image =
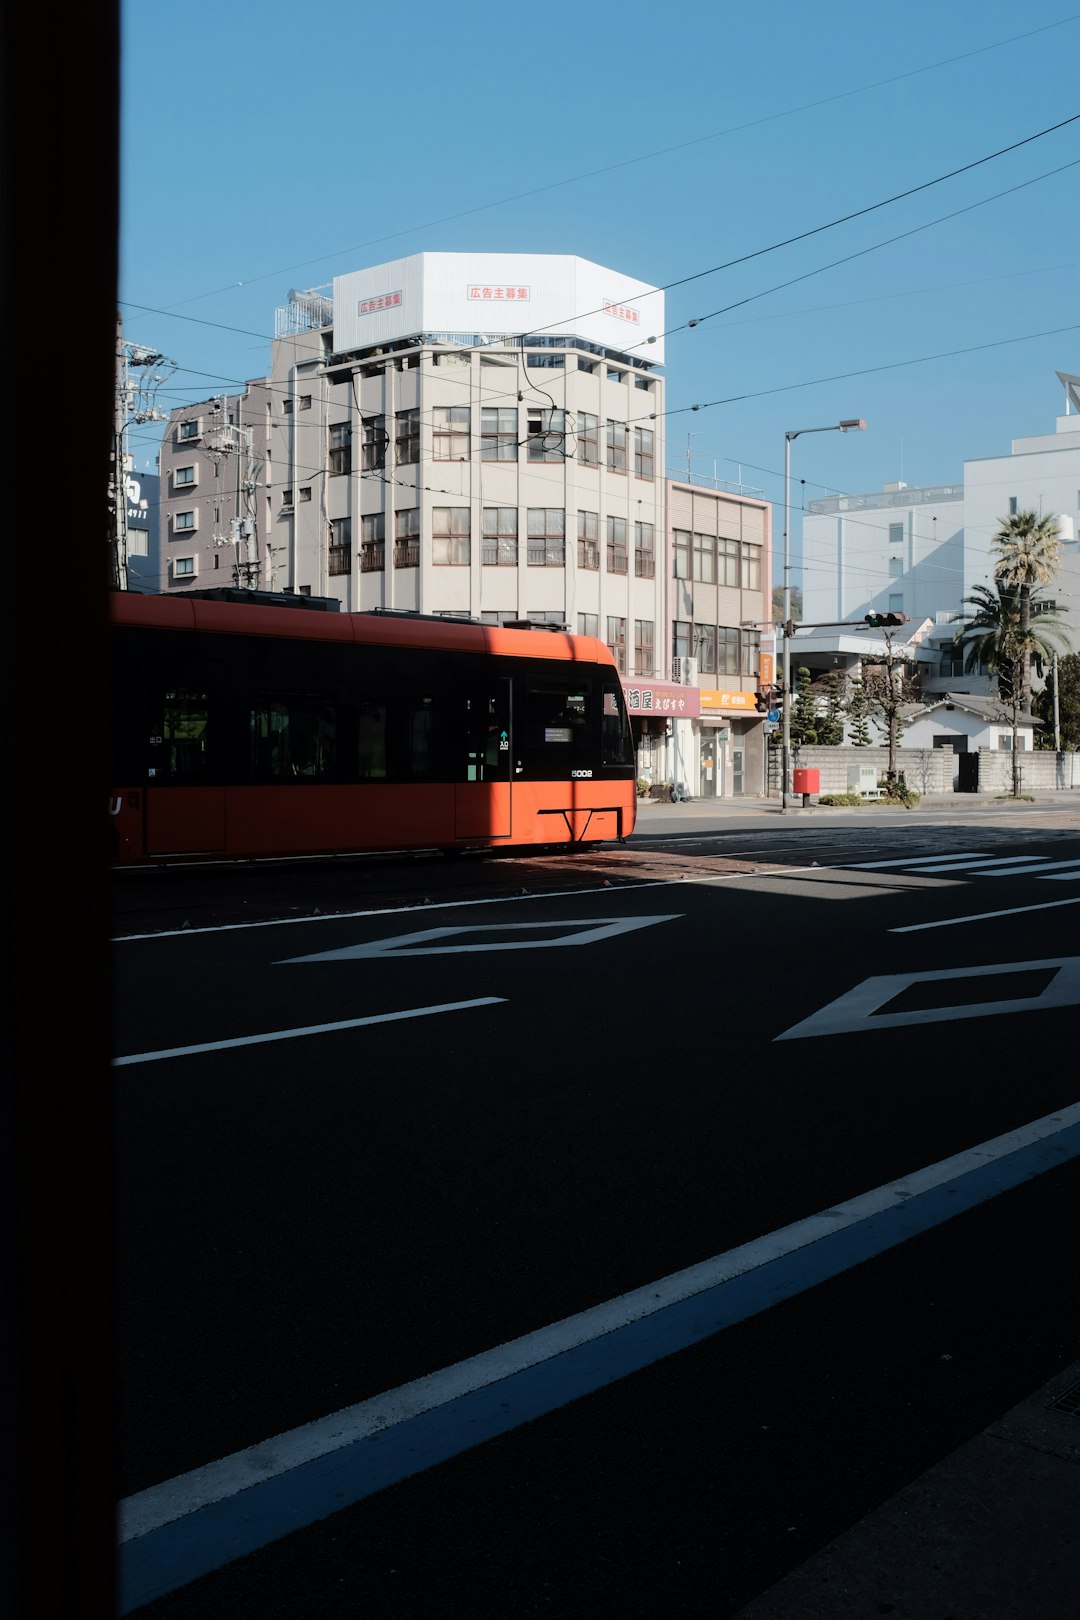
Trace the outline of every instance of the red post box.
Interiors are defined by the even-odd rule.
[[[795,794],[801,794],[805,797],[811,794],[816,794],[820,792],[820,771],[815,768],[794,768],[793,773],[793,790]]]

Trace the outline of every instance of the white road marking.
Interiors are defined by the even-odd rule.
[[[1080,1104],[1073,1105],[673,1274],[455,1364],[163,1482],[122,1500],[119,1513],[121,1543],[129,1543],[177,1520],[451,1402],[665,1310],[674,1305],[822,1241],[890,1209],[909,1206],[913,1198],[949,1185],[970,1173],[1047,1140],[1080,1123]]]
[[[954,1021],[962,1019],[1080,1004],[1080,957],[1061,957],[1052,959],[1005,963],[971,968],[872,976],[807,1018],[776,1037],[774,1041]],[[1025,974],[1055,969],[1051,983],[1033,994],[898,1013],[879,1013],[879,1009],[894,999],[913,984],[974,979],[1009,974],[1021,982]]]
[[[275,965],[287,965],[338,960],[409,957],[519,950],[572,946],[595,942],[666,921],[677,920],[681,914],[658,914],[617,919],[583,919],[560,922],[519,922],[439,928],[384,938],[338,949],[283,960]],[[556,938],[517,940],[495,937],[484,943],[450,945],[442,942],[461,934],[502,936],[509,931],[568,929]]]
[[[901,866],[910,867],[920,867],[946,858],[939,852],[938,854],[906,859],[901,856],[895,856],[889,859],[866,862],[850,863],[850,870],[870,870]],[[980,858],[980,852],[957,852],[949,858],[958,861]]]
[[[886,931],[894,933],[903,933],[941,928],[982,920],[990,920],[1035,911],[1080,903],[1079,898],[1050,902],[1036,903],[1028,905],[910,925],[894,927]]]
[[[423,1017],[505,1002],[509,998],[490,996],[455,1002],[368,1016],[311,1026],[293,1028],[206,1043],[129,1055],[112,1059],[112,1066],[125,1066],[152,1062],[172,1058],[318,1035],[355,1028]]]
[[[980,862],[977,866],[973,863],[965,863],[965,869],[972,870],[979,876],[1038,876],[1056,869],[1080,866],[1080,859],[1048,861],[1040,857],[1012,857],[1005,859],[996,859]],[[943,866],[922,868],[927,872],[940,872],[949,869]]]

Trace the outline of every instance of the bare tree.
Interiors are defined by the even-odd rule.
[[[891,784],[897,781],[896,755],[903,728],[903,712],[919,700],[918,682],[912,672],[912,656],[908,648],[895,649],[892,635],[886,632],[884,638],[886,651],[884,657],[863,660],[863,686],[869,711],[883,724],[887,734],[889,752],[887,778]]]

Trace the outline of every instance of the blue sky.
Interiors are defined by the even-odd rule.
[[[1011,438],[1051,431],[1064,406],[1054,371],[1080,372],[1080,120],[920,193],[772,252],[762,250],[982,159],[1079,113],[1080,14],[1065,0],[1035,0],[1025,10],[999,0],[795,3],[580,4],[559,13],[499,4],[449,7],[426,0],[395,8],[328,0],[308,14],[279,0],[187,0],[182,9],[130,0],[123,6],[120,307],[127,339],[156,347],[178,365],[158,396],[162,408],[206,398],[266,373],[275,312],[290,290],[411,252],[472,250],[575,253],[660,286],[695,277],[666,294],[667,465],[739,480],[782,501],[784,432],[863,416],[867,433],[814,435],[795,444],[792,475],[806,495],[959,481],[964,459],[1007,452]],[[132,429],[136,468],[152,467],[158,433]]]

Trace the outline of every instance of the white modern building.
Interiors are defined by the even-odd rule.
[[[839,496],[808,503],[803,525],[803,623],[842,621],[855,625],[871,611],[904,612],[915,628],[930,620],[933,628],[921,637],[918,659],[924,692],[961,691],[989,694],[992,687],[984,673],[965,677],[954,639],[957,618],[975,585],[993,585],[993,539],[1001,520],[1021,509],[1056,514],[1062,534],[1062,563],[1057,581],[1043,595],[1064,610],[1063,626],[1074,650],[1080,650],[1080,549],[1076,540],[1080,521],[1080,378],[1058,371],[1057,378],[1064,391],[1064,414],[1057,416],[1054,433],[1014,440],[1008,455],[965,460],[962,483],[922,489],[890,484],[880,494]],[[824,631],[815,636],[814,652],[835,652],[846,632],[834,631],[835,649]]]

